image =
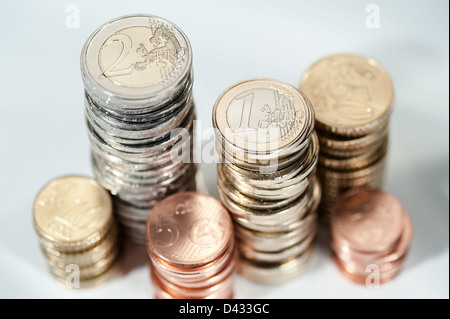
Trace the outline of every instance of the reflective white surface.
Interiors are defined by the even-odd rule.
[[[396,102],[391,124],[391,135],[385,189],[397,197],[411,214],[415,228],[411,249],[401,274],[394,280],[378,289],[369,289],[352,283],[342,276],[334,264],[326,247],[327,239],[321,236],[316,252],[302,275],[291,282],[278,286],[260,286],[241,278],[236,279],[235,298],[449,298],[449,83],[448,1],[374,1],[380,8],[380,29],[369,29],[366,25],[366,11],[367,1],[189,1],[54,1],[9,1],[4,3],[0,12],[1,109],[0,124],[0,297],[113,298],[152,298],[153,292],[148,272],[146,252],[142,247],[129,246],[121,264],[119,276],[99,287],[85,290],[66,289],[54,280],[48,271],[32,226],[32,204],[39,189],[52,178],[68,174],[81,174],[93,176],[90,166],[89,147],[83,111],[83,90],[79,67],[79,55],[86,38],[100,25],[113,18],[130,13],[148,13],[158,15],[174,22],[187,34],[193,47],[195,76],[194,95],[203,130],[211,127],[211,110],[216,99],[225,88],[240,80],[256,77],[271,77],[297,86],[303,71],[317,59],[330,54],[346,52],[371,56],[381,63],[391,75],[395,88]],[[201,167],[209,193],[217,197],[215,165],[203,163]],[[78,5],[80,17],[80,28],[66,28],[66,6],[71,3]]]

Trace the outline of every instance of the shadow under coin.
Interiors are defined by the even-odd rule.
[[[146,268],[149,264],[149,257],[145,245],[133,243],[129,239],[122,237],[122,241],[121,254],[118,261],[118,271],[120,275],[126,275],[134,270],[145,266]]]

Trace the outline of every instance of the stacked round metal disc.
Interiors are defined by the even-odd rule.
[[[77,271],[76,277],[83,281],[89,280],[102,274],[112,266],[119,252],[118,229],[113,217],[113,211],[111,198],[108,192],[104,189],[93,179],[80,176],[67,176],[53,180],[44,187],[37,196],[34,205],[34,227],[40,239],[42,251],[47,259],[52,271],[57,278],[64,280],[75,271]]]
[[[195,112],[192,96],[192,56],[190,44],[185,35],[172,23],[159,17],[144,15],[122,17],[108,22],[93,33],[84,46],[81,56],[81,66],[83,82],[85,89],[85,110],[91,145],[93,168],[98,181],[114,195],[114,202],[118,219],[126,234],[139,243],[145,243],[145,223],[149,213],[155,202],[177,191],[195,189],[195,166],[190,159],[192,144],[191,134]]]
[[[180,192],[165,199],[155,205],[147,222],[147,246],[151,261],[150,267],[152,280],[155,290],[155,297],[161,299],[175,299],[232,298],[233,294],[234,277],[237,266],[237,259],[232,221],[226,209],[215,199],[209,196],[193,192]]]
[[[313,133],[314,123],[314,114],[311,104],[304,96],[291,86],[279,81],[268,79],[254,79],[238,83],[227,89],[217,100],[213,112],[213,124],[216,129],[216,147],[222,162],[218,166],[218,189],[222,201],[231,213],[235,223],[235,227],[241,259],[239,271],[246,278],[262,283],[280,283],[297,275],[312,253],[312,244],[317,228],[316,208],[320,199],[320,187],[314,177],[319,148],[317,136]]]
[[[406,256],[412,236],[413,228],[411,218],[398,201],[393,196],[379,190],[369,189],[354,189],[344,194],[336,203],[332,211],[331,220],[332,244],[337,264],[344,275],[355,282],[372,286],[388,281],[397,275]]]
[[[331,209],[338,197],[348,189],[365,186],[378,187],[382,185],[385,162],[388,146],[388,127],[393,101],[393,87],[388,74],[378,63],[371,59],[365,57],[353,55],[335,55],[318,61],[308,69],[302,78],[300,88],[311,100],[316,114],[316,129],[319,138],[320,150],[318,172],[323,194],[319,209],[321,220],[328,222]]]

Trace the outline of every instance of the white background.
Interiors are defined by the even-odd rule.
[[[235,298],[385,298],[449,297],[449,54],[449,28],[448,1],[383,1],[379,0],[367,1],[236,1],[108,1],[49,1],[9,1],[2,3],[0,14],[0,147],[0,297],[113,298],[152,298],[153,292],[149,277],[146,250],[129,246],[120,265],[120,275],[102,286],[86,290],[66,289],[56,282],[49,273],[32,226],[32,204],[39,189],[52,178],[69,174],[93,175],[90,166],[88,141],[83,112],[83,90],[79,67],[79,53],[86,39],[98,26],[111,19],[125,14],[146,13],[161,16],[176,23],[187,35],[193,47],[195,76],[194,97],[203,128],[211,127],[211,109],[218,95],[227,87],[240,80],[256,77],[271,77],[298,86],[301,75],[314,61],[326,55],[345,52],[367,55],[376,59],[389,71],[395,85],[396,103],[391,125],[391,135],[385,189],[395,195],[412,215],[415,231],[411,249],[402,273],[393,281],[378,289],[370,289],[351,283],[340,274],[332,261],[324,240],[320,241],[315,254],[304,273],[287,284],[276,286],[260,286],[237,277],[235,288]],[[366,5],[377,3],[380,9],[380,29],[366,28]],[[80,13],[80,28],[66,28],[66,6],[71,3],[78,4]],[[217,197],[215,165],[202,164],[208,191]]]

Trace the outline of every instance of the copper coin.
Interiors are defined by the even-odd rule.
[[[397,243],[392,251],[387,251],[375,254],[366,254],[356,251],[351,250],[348,246],[346,246],[341,243],[335,238],[333,238],[333,249],[340,259],[344,261],[355,260],[368,264],[369,263],[374,263],[380,265],[389,263],[394,262],[404,257],[407,252],[412,238],[413,230],[413,226],[412,221],[408,213],[405,210],[403,213],[405,222],[402,234],[400,239]]]
[[[215,286],[202,290],[190,290],[179,287],[170,282],[160,280],[162,278],[156,275],[155,276],[155,272],[151,272],[151,278],[155,288],[155,297],[158,299],[221,299],[228,298],[233,295],[234,274],[230,276]]]
[[[151,262],[150,267],[151,271],[158,273],[158,276],[170,282],[182,287],[193,289],[203,288],[210,287],[217,284],[229,276],[236,272],[237,266],[238,265],[237,250],[235,250],[231,256],[233,257],[228,259],[226,264],[224,264],[222,268],[218,269],[215,273],[208,277],[200,280],[193,280],[193,278],[189,278],[189,280],[183,280],[175,276],[171,276],[171,274],[163,271],[159,268],[157,264]]]
[[[345,268],[355,274],[359,274],[363,276],[366,276],[368,272],[368,267],[373,266],[377,266],[381,274],[382,273],[386,273],[396,268],[400,268],[402,264],[406,257],[406,254],[395,260],[390,262],[381,263],[375,259],[372,261],[348,260],[344,260],[339,256],[336,253],[335,256],[338,262],[345,266]]]
[[[150,257],[153,267],[165,277],[171,280],[191,285],[202,285],[216,275],[221,272],[232,263],[234,259],[236,259],[235,245],[233,244],[224,254],[217,259],[207,264],[202,267],[192,268],[173,267],[161,260],[157,259],[154,255],[150,255]]]
[[[165,287],[158,286],[154,281],[155,293],[155,299],[197,299],[190,296],[182,295],[172,295],[170,291],[165,290]],[[221,291],[218,292],[212,295],[210,295],[203,299],[233,299],[233,295],[234,295],[232,288],[231,290]],[[196,298],[199,299],[201,298]]]
[[[369,189],[356,189],[345,194],[336,204],[331,216],[331,227],[332,233],[340,238],[348,244],[348,246],[357,251],[373,253],[389,250],[398,240],[402,234],[405,225],[404,210],[398,201],[391,195],[379,190]]]
[[[345,277],[356,283],[365,285],[367,279],[370,272],[365,273],[364,275],[359,273],[354,272],[351,267],[341,261],[336,257],[336,263],[338,266],[338,268]],[[379,280],[380,284],[386,283],[398,275],[398,274],[401,269],[401,264],[400,264],[387,271],[380,271],[379,276]]]
[[[188,296],[191,298],[205,298],[223,290],[229,291],[232,290],[234,282],[235,267],[229,275],[224,277],[219,281],[213,285],[202,287],[186,287],[165,279],[164,277],[160,276],[157,271],[152,271],[151,274],[152,281],[157,281],[159,286],[161,286],[170,291],[172,295],[181,295]]]
[[[147,247],[151,253],[170,264],[174,264],[184,267],[196,267],[204,265],[218,257],[226,249],[233,234],[233,226],[227,210],[213,197],[193,192],[182,192],[170,196],[161,201],[154,206],[147,222]]]
[[[316,112],[316,118],[317,126],[332,133],[347,136],[360,136],[372,132],[374,127],[387,116],[391,113],[394,94],[392,82],[387,72],[375,60],[362,56],[347,54],[341,54],[323,58],[310,67],[302,77],[300,87],[303,92],[310,98]]]

